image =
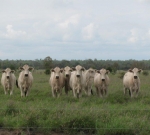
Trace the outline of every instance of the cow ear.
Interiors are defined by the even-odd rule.
[[[83,71],[87,70],[83,67],[80,69]]]
[[[76,70],[73,66],[72,69],[74,72]]]
[[[11,70],[11,73],[15,73],[15,71],[13,70]]]
[[[61,67],[60,72],[63,73],[64,69],[62,68]]]
[[[52,67],[51,72],[55,72],[53,68]]]
[[[69,71],[72,72],[73,71],[71,67]]]
[[[132,69],[127,70],[130,72],[133,72]]]
[[[35,69],[33,67],[29,67],[29,71],[33,71]]]
[[[109,74],[111,72],[108,70],[106,70],[106,74]]]
[[[23,67],[19,67],[20,72],[21,71],[24,70]]]
[[[139,69],[138,72],[141,73],[144,71],[141,69]]]
[[[2,70],[4,71],[0,71],[3,73],[5,73],[5,70]]]
[[[100,73],[100,71],[98,70],[95,71],[98,73]]]

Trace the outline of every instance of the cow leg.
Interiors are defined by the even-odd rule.
[[[91,96],[91,87],[88,87],[88,96]]]
[[[65,84],[65,92],[67,96],[68,94],[68,89],[69,91],[67,84]]]
[[[57,90],[57,98],[59,98],[62,93],[61,90],[62,92],[61,88],[60,90]]]
[[[30,91],[30,89],[28,89],[27,91],[26,89],[26,93],[25,96],[27,97]]]
[[[127,88],[124,87],[124,95],[126,95]]]
[[[6,88],[4,86],[4,92],[6,96],[7,94],[8,93]]]
[[[99,95],[102,99],[103,95],[103,89],[99,88]]]
[[[99,91],[97,87],[96,88],[96,92],[99,97]]]
[[[86,87],[84,87],[84,91],[86,95],[88,95],[88,91]]]
[[[74,87],[73,90],[73,96],[76,97],[76,91]]]
[[[13,89],[10,89],[10,95],[13,95]]]
[[[54,91],[54,94],[56,98],[58,94],[58,91]]]
[[[105,95],[106,98],[108,94],[107,93],[107,89],[108,88],[104,89]]]
[[[52,96],[55,97],[56,97],[56,92],[52,87]]]
[[[138,97],[139,89],[138,90],[137,88],[135,97],[137,98]]]
[[[133,97],[133,92],[131,87],[129,91],[130,91],[130,95],[132,99]]]
[[[24,92],[22,88],[23,87],[20,88],[21,92],[21,97],[22,97],[26,96],[24,94]]]
[[[82,97],[82,90],[80,88],[79,93],[79,97]]]

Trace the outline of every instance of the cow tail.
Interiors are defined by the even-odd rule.
[[[16,79],[16,85],[18,89],[18,81]]]

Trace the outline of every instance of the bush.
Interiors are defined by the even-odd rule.
[[[50,74],[50,69],[46,69],[44,73],[48,75]]]
[[[5,115],[13,115],[14,116],[19,113],[19,111],[16,107],[14,103],[14,101],[10,100],[7,105],[5,112]]]
[[[123,77],[125,73],[126,72],[122,71],[120,72],[119,73],[118,78],[123,79]]]
[[[143,71],[143,75],[148,76],[149,74],[149,72],[147,71]]]

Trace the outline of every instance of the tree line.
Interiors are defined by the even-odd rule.
[[[9,67],[10,68],[14,70],[18,70],[17,69],[25,64],[27,64],[33,67],[38,70],[39,69],[49,69],[53,68],[57,66],[61,68],[65,67],[66,66],[74,67],[77,65],[81,65],[87,69],[90,68],[99,69],[104,68],[108,69],[112,71],[121,70],[127,70],[135,67],[140,68],[144,70],[149,70],[150,68],[150,60],[123,60],[100,60],[96,59],[92,60],[93,59],[79,60],[55,60],[57,59],[51,60],[53,59],[49,56],[48,56],[44,59],[26,60],[7,60],[9,59],[4,60],[0,60],[0,67],[1,69],[5,69]]]

